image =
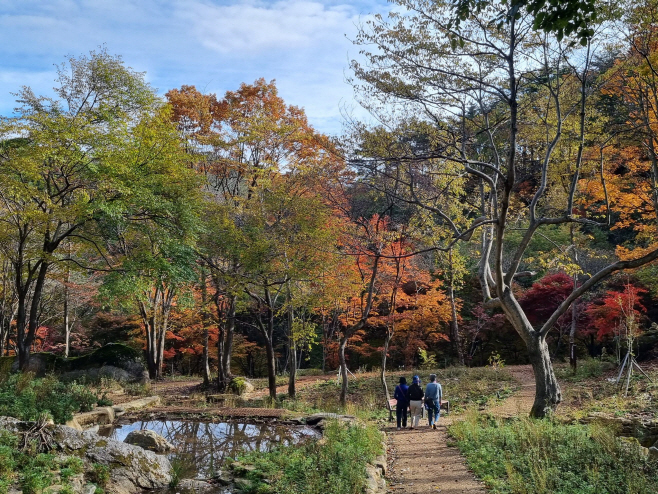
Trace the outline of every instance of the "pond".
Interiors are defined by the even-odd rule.
[[[164,437],[175,446],[175,451],[166,455],[170,461],[182,470],[182,477],[204,479],[213,477],[219,470],[226,458],[234,458],[244,452],[255,451],[267,451],[279,445],[296,444],[307,439],[318,439],[321,435],[312,428],[301,426],[286,426],[274,423],[259,424],[235,422],[209,422],[178,420],[152,420],[113,425],[99,430],[99,434],[123,442],[131,431],[145,429],[153,430]]]

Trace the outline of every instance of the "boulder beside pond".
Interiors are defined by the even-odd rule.
[[[76,456],[82,459],[87,471],[91,471],[95,463],[108,467],[110,475],[109,481],[105,487],[105,492],[115,494],[136,494],[141,493],[145,490],[157,490],[166,488],[171,480],[171,464],[167,458],[137,446],[100,436],[92,432],[81,432],[67,426],[53,426],[48,426],[48,430],[54,440],[54,449],[64,456]],[[0,428],[15,433],[25,432],[33,426],[35,422],[26,422],[7,417],[0,417]]]
[[[90,432],[80,432],[66,426],[58,426],[54,428],[54,437],[58,448],[68,455],[78,456],[90,464],[100,464],[109,467],[110,473],[110,479],[105,491],[117,494],[135,494],[140,493],[145,489],[161,489],[167,487],[171,480],[171,465],[167,458],[137,446],[106,438]]]
[[[173,450],[174,446],[170,443],[162,436],[154,431],[146,429],[130,432],[124,441],[125,443],[134,445],[153,452],[160,453],[168,452]]]
[[[148,382],[148,375],[143,360],[141,352],[123,344],[111,343],[97,349],[86,355],[66,359],[60,356],[47,352],[31,354],[27,370],[33,373],[38,377],[42,377],[49,373],[54,373],[64,380],[69,381],[77,380],[96,381],[102,378],[108,378],[119,381],[132,382]],[[2,365],[10,368],[12,372],[18,371],[18,359],[14,356],[11,357],[1,357],[3,361]]]

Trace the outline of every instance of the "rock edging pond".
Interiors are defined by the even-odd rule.
[[[97,464],[108,468],[109,476],[104,490],[113,494],[137,494],[146,489],[151,490],[162,489],[168,486],[171,481],[171,464],[166,457],[136,446],[106,438],[91,432],[81,432],[64,425],[48,425],[46,432],[52,441],[52,452],[64,457],[75,456],[83,460],[85,473],[92,473]],[[31,422],[23,422],[9,417],[0,417],[0,428],[19,435],[27,433],[35,424]]]

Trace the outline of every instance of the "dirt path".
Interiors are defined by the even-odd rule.
[[[466,465],[465,461],[456,447],[446,446],[450,440],[446,429],[454,417],[440,417],[438,430],[429,429],[426,418],[419,429],[397,431],[394,427],[388,428],[388,468],[387,481],[389,493],[420,494],[436,493],[449,494],[466,493],[483,494],[487,492],[483,483],[476,478]],[[520,390],[501,404],[488,411],[499,416],[510,416],[531,409],[534,397],[534,375],[530,366],[510,366],[509,370],[521,386]]]
[[[517,415],[528,414],[531,409],[534,402],[535,388],[534,374],[531,365],[520,365],[518,366],[509,366],[508,370],[521,386],[520,390],[498,405],[486,411],[490,414],[501,417],[509,417]]]
[[[426,422],[417,430],[389,431],[389,441],[388,458],[389,468],[387,476],[388,492],[393,493],[415,494],[438,493],[446,494],[469,493],[486,493],[484,486],[468,469],[457,448],[447,446],[449,439],[445,428],[449,423],[448,419],[441,418],[437,430],[430,429]]]

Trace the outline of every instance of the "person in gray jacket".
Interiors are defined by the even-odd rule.
[[[436,424],[439,418],[442,399],[442,387],[436,380],[436,374],[430,374],[428,383],[425,390],[425,403],[427,406],[428,412],[429,426],[436,430]]]

